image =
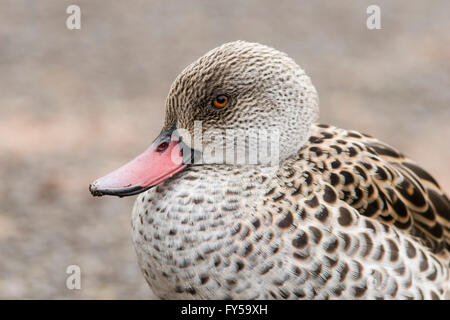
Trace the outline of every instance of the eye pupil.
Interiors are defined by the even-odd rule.
[[[223,95],[219,95],[217,98],[217,101],[220,103],[225,103],[227,98],[224,96]]]
[[[224,107],[228,104],[229,98],[225,95],[218,95],[214,100],[213,102],[213,106],[218,108],[222,108]]]

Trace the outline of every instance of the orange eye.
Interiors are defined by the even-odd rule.
[[[223,108],[228,104],[229,100],[229,98],[225,95],[217,95],[213,101],[213,106],[217,108]]]

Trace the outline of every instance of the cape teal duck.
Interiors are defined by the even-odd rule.
[[[165,122],[161,132],[149,149],[129,163],[90,185],[93,196],[107,195],[126,196],[138,194],[132,213],[132,235],[140,267],[154,294],[163,299],[443,299],[449,284],[450,202],[434,178],[417,164],[389,145],[365,134],[316,123],[319,109],[316,90],[303,70],[287,55],[264,45],[238,41],[221,45],[187,67],[175,80],[167,97]],[[276,158],[257,157],[253,163],[247,160],[255,150],[248,133],[256,129],[268,130]],[[236,147],[230,157],[217,156],[202,160],[207,151]],[[239,133],[236,140],[228,137],[230,128]]]

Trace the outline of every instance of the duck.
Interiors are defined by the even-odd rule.
[[[163,128],[149,148],[130,162],[92,183],[89,188],[93,196],[111,195],[120,197],[138,195],[132,211],[132,237],[139,265],[145,279],[154,294],[161,299],[444,299],[449,286],[450,201],[438,183],[426,170],[391,146],[367,134],[318,123],[319,101],[317,92],[306,72],[289,55],[265,45],[244,41],[234,41],[215,48],[185,68],[176,78],[169,91]]]

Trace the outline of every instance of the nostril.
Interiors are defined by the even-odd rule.
[[[169,144],[168,142],[162,142],[161,145],[160,143],[156,149],[158,152],[162,152],[166,150],[168,148]]]

